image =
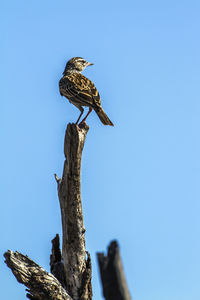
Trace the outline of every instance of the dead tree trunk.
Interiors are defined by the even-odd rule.
[[[27,297],[32,300],[92,300],[91,275],[91,262],[89,253],[85,249],[85,230],[83,222],[83,217],[81,197],[81,163],[82,153],[86,137],[89,127],[85,126],[80,128],[74,124],[68,124],[65,135],[64,148],[65,159],[62,179],[55,174],[55,178],[57,182],[59,202],[60,202],[62,225],[62,254],[60,248],[59,234],[52,241],[52,253],[50,259],[50,267],[51,273],[48,273],[42,268],[26,256],[17,252],[13,252],[9,250],[4,254],[6,264],[12,271],[17,280],[28,288],[28,292]],[[108,249],[108,255],[106,256],[102,253],[98,253],[98,259],[103,288],[104,296],[106,300],[129,300],[131,299],[129,294],[124,275],[117,242],[113,240]]]
[[[87,127],[80,128],[74,124],[68,124],[65,136],[64,148],[64,152],[66,159],[65,161],[62,179],[58,179],[56,175],[55,175],[58,185],[58,194],[60,203],[62,222],[63,235],[62,244],[62,256],[64,264],[64,268],[66,287],[69,294],[74,300],[79,299],[91,299],[91,270],[90,255],[85,250],[85,230],[83,222],[83,218],[81,196],[81,162],[82,152],[87,132],[89,128]],[[86,258],[86,253],[87,255],[87,261]]]
[[[11,269],[17,280],[28,288],[28,298],[35,300],[72,300],[92,300],[91,277],[91,265],[90,256],[85,249],[85,230],[83,222],[83,218],[81,198],[81,164],[82,152],[89,127],[85,126],[80,128],[74,124],[68,124],[65,136],[64,148],[64,152],[66,159],[64,164],[63,177],[60,179],[55,175],[58,186],[58,193],[61,210],[63,238],[62,239],[62,256],[59,246],[59,235],[52,242],[52,253],[50,261],[51,270],[52,274],[48,273],[26,256],[19,253],[8,250],[4,255],[7,266]]]
[[[123,269],[122,263],[120,255],[119,248],[117,241],[112,241],[109,246],[107,255],[104,255],[104,253],[97,253],[97,255],[102,283],[103,291],[104,298],[107,300],[131,300]]]

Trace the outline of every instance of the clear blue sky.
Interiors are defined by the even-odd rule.
[[[82,173],[82,193],[87,250],[91,252],[93,267],[93,291],[95,300],[102,300],[95,253],[105,249],[111,239],[118,238],[130,292],[134,300],[200,300],[200,294],[200,203],[200,38],[200,2],[192,0],[142,1],[71,1],[5,0],[1,2],[0,18],[2,46],[0,52],[1,72],[0,133],[1,145],[0,154],[1,240],[0,279],[2,300],[25,299],[24,286],[18,284],[10,271],[3,262],[3,253],[8,249],[17,250],[29,256],[48,271],[52,237],[61,232],[60,213],[56,185],[53,174],[61,175],[64,161],[63,148],[64,133],[68,122],[75,122],[80,112],[59,94],[58,83],[67,60],[74,56],[81,56],[95,64],[83,73],[94,81],[102,97],[102,106],[114,124],[114,128],[103,126],[94,112],[88,118],[89,130],[83,156]]]

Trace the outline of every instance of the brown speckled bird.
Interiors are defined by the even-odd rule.
[[[67,62],[65,69],[63,73],[63,77],[60,79],[59,84],[60,94],[68,99],[70,103],[74,104],[81,112],[76,123],[78,123],[84,111],[83,106],[88,106],[89,110],[85,117],[81,122],[82,124],[86,119],[92,110],[94,109],[101,121],[105,125],[109,125],[114,126],[106,114],[101,106],[101,99],[99,94],[95,86],[92,81],[87,78],[80,73],[88,66],[94,65],[88,62],[84,59],[80,57],[74,57]]]

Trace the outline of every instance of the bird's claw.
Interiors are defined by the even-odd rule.
[[[83,128],[84,128],[88,127],[85,121],[83,121],[79,123],[78,126],[80,129]]]

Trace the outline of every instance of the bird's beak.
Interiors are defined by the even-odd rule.
[[[90,66],[95,65],[93,63],[89,62],[87,62],[87,66]]]

